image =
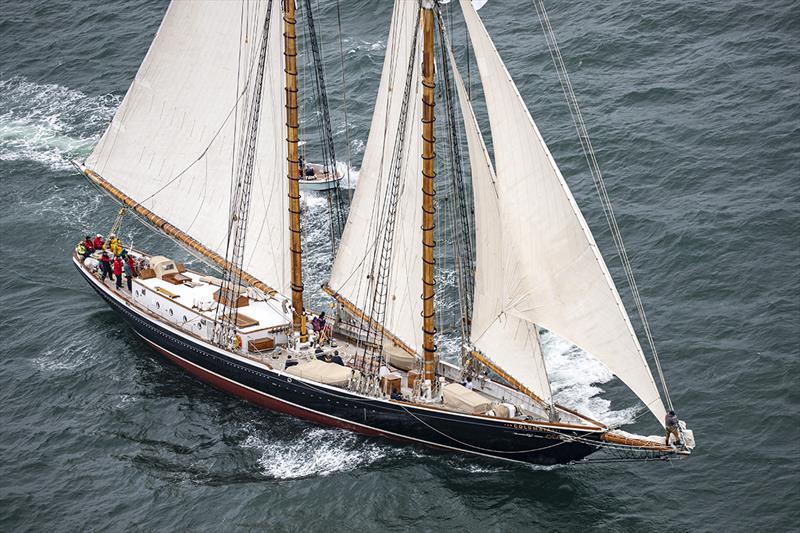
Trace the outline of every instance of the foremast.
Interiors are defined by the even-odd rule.
[[[434,13],[432,0],[423,0],[421,4],[421,21],[423,38],[422,81],[423,90],[422,99],[422,239],[423,251],[422,255],[423,343],[423,377],[434,385],[436,369],[435,318],[435,306],[434,251],[435,207],[434,203],[435,189],[435,135],[434,131],[435,111]]]
[[[284,24],[284,50],[285,68],[286,115],[288,178],[288,189],[290,221],[291,286],[293,311],[292,323],[294,331],[299,333],[300,342],[307,342],[308,335],[304,312],[302,266],[302,246],[300,222],[299,162],[298,137],[298,110],[296,25],[295,0],[284,0],[283,20]]]

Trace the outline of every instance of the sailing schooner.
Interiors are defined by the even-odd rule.
[[[602,448],[648,458],[690,453],[694,437],[681,421],[678,439],[631,435],[554,402],[539,340],[541,326],[591,352],[614,372],[661,422],[667,410],[612,278],[583,217],[472,3],[460,1],[484,89],[495,156],[490,158],[467,90],[457,71],[438,1],[395,1],[383,69],[359,181],[325,291],[333,298],[336,314],[331,328],[304,304],[299,173],[296,2],[213,0],[201,3],[172,2],[133,83],[106,133],[79,170],[91,181],[130,210],[223,272],[219,278],[192,271],[168,258],[133,249],[126,251],[140,266],[132,291],[114,288],[95,267],[96,257],[73,254],[74,265],[90,285],[150,346],[194,376],[255,404],[325,425],[463,453],[525,463],[550,464],[575,462]],[[453,243],[458,254],[463,363],[456,366],[438,357],[436,207],[455,200],[463,221]],[[453,166],[450,200],[438,200],[436,107],[437,81],[443,84],[448,159]],[[468,147],[471,187],[466,187],[456,142],[456,106],[460,111]],[[475,216],[464,205],[471,188]],[[515,170],[522,163],[527,177],[520,181]]]

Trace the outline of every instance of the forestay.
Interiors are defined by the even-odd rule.
[[[365,313],[369,313],[374,291],[373,260],[376,248],[382,246],[387,226],[381,219],[394,171],[392,164],[396,141],[400,135],[404,92],[417,22],[419,6],[416,1],[397,0],[395,4],[384,64],[367,144],[359,176],[359,181],[331,273],[329,287]],[[381,325],[417,352],[421,346],[421,244],[422,240],[421,223],[421,104],[420,81],[421,39],[418,39],[403,137],[403,156],[400,162],[401,179],[394,232],[391,240],[392,255],[389,273],[385,317]]]
[[[516,280],[515,272],[520,269],[514,249],[509,247],[510,239],[503,238],[508,229],[503,227],[499,207],[495,173],[481,134],[478,123],[452,53],[448,50],[455,80],[468,143],[474,200],[476,247],[475,287],[471,341],[484,357],[511,376],[531,392],[548,404],[551,400],[551,391],[538,337],[537,326],[517,316],[505,313],[506,305],[513,297],[515,287],[506,283],[506,279]]]
[[[463,10],[484,89],[492,136],[497,174],[496,185],[498,211],[504,230],[502,236],[505,245],[515,252],[515,261],[504,267],[502,313],[543,327],[569,340],[598,358],[634,392],[663,424],[665,410],[648,365],[617,290],[591,233],[576,203],[479,17],[468,0],[460,1]]]
[[[225,258],[232,185],[248,103],[251,99],[258,54],[267,13],[268,0],[212,0],[201,2],[172,1],[150,49],[112,122],[85,165],[138,202]],[[289,293],[287,170],[285,147],[285,105],[281,0],[273,0],[252,193],[243,269],[285,295]]]

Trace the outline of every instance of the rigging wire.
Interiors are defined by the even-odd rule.
[[[380,245],[376,242],[370,269],[368,295],[372,297],[369,307],[363,315],[370,318],[361,318],[359,328],[365,337],[362,361],[362,372],[369,374],[373,373],[383,360],[384,327],[376,328],[373,324],[383,325],[388,298],[389,282],[394,249],[394,235],[397,219],[397,211],[404,175],[403,171],[405,158],[408,110],[417,57],[420,15],[418,10],[414,27],[414,32],[406,74],[398,126],[395,132],[384,131],[385,136],[394,134],[395,138],[390,167],[390,179],[387,184],[378,220],[378,234],[376,240],[381,239]],[[370,359],[368,369],[366,363],[368,351]]]
[[[258,140],[265,68],[269,39],[273,0],[269,0],[261,37],[256,75],[251,95],[252,101],[246,101],[247,108],[243,115],[244,126],[242,142],[239,148],[237,173],[231,176],[235,182],[233,197],[231,201],[226,250],[226,266],[223,270],[223,280],[215,312],[215,341],[224,346],[232,345],[238,323],[238,301],[243,273],[242,269],[245,249],[245,240],[248,226],[253,178]]]
[[[351,164],[351,145],[349,125],[347,105],[347,89],[345,71],[344,57],[341,20],[339,0],[336,0],[337,33],[338,39],[340,60],[341,78],[343,97],[343,110],[346,142],[347,146],[347,162],[346,160],[347,186],[349,190],[352,187],[350,174]]]
[[[318,37],[314,22],[311,0],[305,0],[304,9],[307,25],[307,33],[313,58],[314,86],[316,95],[315,102],[317,110],[317,116],[320,123],[320,143],[323,154],[323,172],[337,176],[335,148],[322,59],[321,43]],[[343,230],[344,222],[342,203],[339,185],[339,181],[335,179],[333,188],[327,189],[327,197],[330,216],[331,249],[333,257],[335,252],[336,242]]]
[[[651,330],[629,257],[627,253],[600,168],[568,72],[545,7],[543,0],[533,0],[551,57],[556,69],[563,92],[567,101],[571,117],[580,141],[582,150],[587,161],[594,184],[600,198],[605,217],[611,231],[612,237],[628,283],[650,348],[669,409],[673,410],[673,406]]]

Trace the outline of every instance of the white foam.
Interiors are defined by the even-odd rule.
[[[40,356],[33,359],[33,363],[40,371],[49,372],[72,372],[85,367],[88,361],[96,357],[97,351],[96,347],[91,341],[81,340],[77,342],[67,339],[63,344],[59,343],[57,347],[51,348],[44,351]]]
[[[86,156],[97,141],[119,105],[120,99],[112,95],[90,96],[76,90],[53,84],[39,84],[17,77],[0,81],[0,161],[32,160],[42,163],[56,170],[70,169],[69,158]]]
[[[573,409],[585,415],[608,424],[614,424],[632,421],[638,407],[630,407],[620,410],[612,410],[610,401],[600,396],[604,391],[598,385],[611,381],[614,377],[613,373],[597,359],[564,339],[550,332],[544,331],[541,337],[544,354],[554,398],[557,403]]]
[[[349,432],[341,430],[318,428],[309,428],[300,436],[287,440],[275,439],[274,436],[265,437],[250,433],[241,445],[244,448],[255,449],[262,452],[258,462],[264,474],[270,477],[280,479],[293,479],[312,476],[325,476],[339,472],[351,471],[371,464],[385,457],[391,450],[376,443],[367,441]]]

